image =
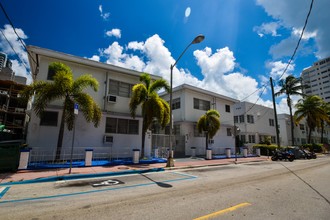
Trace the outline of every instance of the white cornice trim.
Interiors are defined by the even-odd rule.
[[[100,62],[68,54],[61,52],[51,50],[31,45],[29,45],[28,47],[27,45],[28,52],[32,55],[34,60],[38,62],[39,62],[39,56],[41,56],[53,58],[66,61],[77,63],[88,66],[96,68],[103,69],[106,71],[114,71],[131,75],[140,77],[139,76],[143,73],[138,71],[128,69],[113,65]],[[33,61],[31,57],[29,57],[29,61],[31,66],[31,71],[33,75],[37,75],[38,67],[37,69],[37,64]],[[161,77],[156,75],[150,74],[153,79],[161,79]]]

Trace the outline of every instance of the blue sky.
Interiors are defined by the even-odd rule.
[[[43,1],[31,0],[27,1],[11,0],[3,0],[2,4],[20,36],[27,45],[33,45],[95,60],[161,76],[169,81],[170,67],[189,43],[199,34],[205,35],[205,40],[199,44],[192,45],[178,63],[174,70],[174,86],[185,83],[216,92],[236,99],[264,105],[272,107],[270,87],[266,88],[259,98],[262,86],[269,81],[270,75],[277,83],[296,46],[312,0],[209,0],[205,1],[193,0],[131,0],[103,1],[71,0]],[[330,0],[316,0],[303,38],[296,56],[284,77],[291,73],[298,77],[303,69],[313,64],[316,60],[330,56],[330,25],[325,21],[330,21]],[[0,50],[8,53],[13,61],[16,74],[30,77],[22,61],[28,66],[27,55],[12,29],[2,10],[0,16]],[[279,97],[277,101],[278,105],[278,112],[287,112],[285,97]],[[5,39],[4,34],[20,56],[20,60]]]

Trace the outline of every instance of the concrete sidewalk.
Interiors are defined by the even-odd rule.
[[[235,163],[235,158],[225,159],[218,159],[206,160],[203,158],[177,158],[174,163],[175,167],[170,168],[166,168],[166,163],[141,164],[131,165],[103,166],[97,166],[77,168],[72,168],[71,174],[69,174],[69,168],[56,169],[38,170],[20,170],[14,173],[0,173],[0,184],[25,181],[30,180],[36,180],[44,178],[57,177],[60,179],[60,177],[66,177],[70,176],[71,179],[74,179],[75,177],[80,178],[83,176],[91,178],[93,177],[97,177],[101,175],[113,175],[120,174],[131,171],[132,173],[145,172],[155,170],[163,168],[163,169],[168,170],[190,168],[222,165],[233,164]],[[237,158],[237,163],[260,162],[269,160],[265,155],[260,157]]]

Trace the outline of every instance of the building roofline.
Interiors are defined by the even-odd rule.
[[[173,92],[179,91],[184,89],[188,89],[193,91],[205,94],[220,98],[236,103],[237,102],[239,102],[239,100],[228,97],[220,94],[203,89],[190,85],[186,84],[183,84],[173,88]],[[167,92],[163,92],[159,95],[165,95],[166,93]]]
[[[71,62],[96,68],[103,69],[107,71],[109,71],[109,70],[123,73],[135,76],[139,76],[143,73],[141,72],[109,64],[104,63],[73,55],[44,48],[38,47],[38,46],[29,45],[27,48],[28,52],[32,56],[28,56],[32,74],[34,80],[38,72],[40,60],[39,62],[39,56],[43,56]],[[161,77],[156,75],[150,74],[150,76],[154,79],[161,79]]]

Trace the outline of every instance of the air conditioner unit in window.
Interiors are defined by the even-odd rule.
[[[104,136],[103,142],[107,144],[112,144],[113,142],[113,136],[105,135]]]
[[[107,96],[107,102],[114,103],[116,103],[117,97],[112,95],[108,95],[110,96]]]

